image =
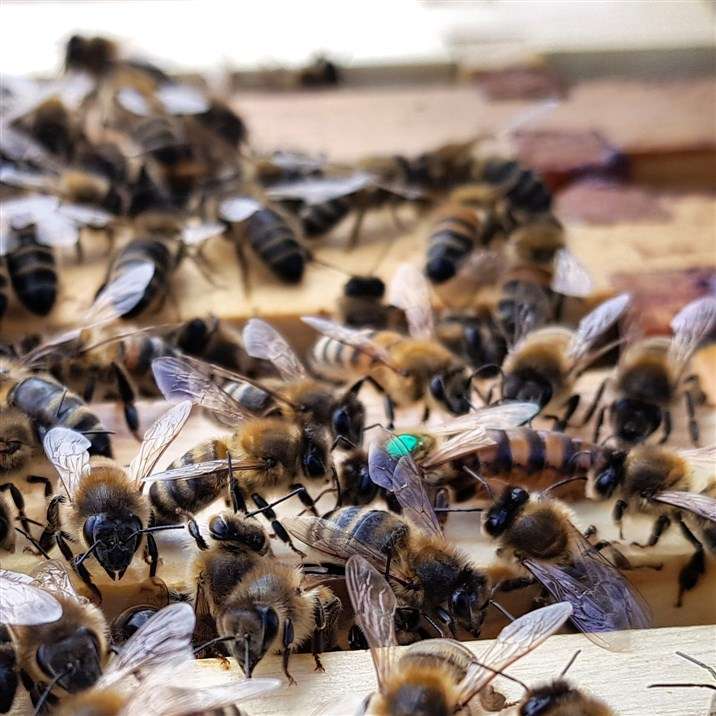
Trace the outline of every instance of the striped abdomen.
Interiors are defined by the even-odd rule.
[[[404,541],[408,533],[408,525],[393,513],[381,510],[368,510],[358,507],[345,507],[331,514],[329,518],[339,529],[348,533],[356,539],[384,553],[388,552],[391,547],[399,547]]]
[[[112,453],[109,435],[97,416],[92,413],[83,400],[54,379],[37,375],[27,378],[16,385],[11,394],[10,402],[32,418],[37,427],[40,438],[50,429],[57,426],[67,427],[85,435],[91,444],[89,450],[90,454],[112,457]]]
[[[327,336],[323,336],[316,342],[311,350],[311,363],[313,368],[324,377],[339,380],[354,374],[364,375],[368,373],[373,365],[373,360],[366,353]],[[402,340],[403,337],[399,334],[388,331],[366,332],[368,337],[386,347],[392,342]]]
[[[6,261],[4,257],[0,255],[0,319],[3,317],[6,311],[9,300],[8,293],[10,281],[7,271]]]
[[[22,305],[36,315],[45,316],[52,310],[56,299],[57,291],[57,278],[55,258],[52,248],[41,244],[35,239],[34,228],[18,234],[19,243],[7,256],[7,267],[13,288]]]
[[[226,484],[226,470],[195,478],[153,482],[148,490],[155,524],[177,524],[185,518],[177,510],[194,513],[209,505],[217,499]],[[214,440],[192,449],[170,464],[169,469],[219,459],[225,459],[227,455],[226,446],[222,442]]]
[[[533,170],[525,169],[513,160],[504,160],[496,159],[489,161],[484,165],[481,178],[486,182],[497,187],[509,187],[506,194],[506,198],[513,207],[522,211],[533,213],[540,213],[551,209],[552,196],[550,191],[541,178]]]
[[[300,218],[305,235],[312,238],[321,236],[329,232],[343,220],[351,212],[352,204],[349,196],[342,196],[321,203],[306,206],[300,213]]]
[[[460,265],[479,243],[482,225],[482,220],[478,212],[473,208],[454,206],[443,211],[432,227],[428,242],[427,260],[425,270],[429,279],[435,283],[441,283],[450,279],[455,275]]]
[[[302,279],[305,263],[305,255],[294,234],[293,230],[286,220],[277,212],[270,208],[264,207],[255,212],[246,222],[244,231],[246,238],[254,251],[272,272],[281,280],[287,283],[297,283]]]

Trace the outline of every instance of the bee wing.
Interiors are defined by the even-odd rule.
[[[110,322],[132,310],[143,296],[154,275],[155,267],[153,263],[147,262],[142,262],[121,273],[118,277],[107,284],[98,294],[89,310],[89,314],[84,323],[85,327],[91,327]]]
[[[428,339],[434,337],[434,325],[430,291],[427,280],[421,271],[412,264],[403,263],[397,269],[389,285],[387,296],[388,303],[400,308],[405,312],[410,334],[413,338]]]
[[[626,630],[646,628],[651,624],[649,609],[641,596],[615,567],[595,549],[573,526],[574,546],[573,564],[569,567],[562,567],[546,561],[524,560],[523,564],[537,579],[555,599],[569,602],[573,609],[571,620],[588,638],[601,647],[612,650],[624,650],[628,648],[628,636],[612,633]]]
[[[123,646],[108,666],[97,685],[103,687],[112,684],[137,670],[186,661],[193,660],[192,639],[195,623],[193,608],[188,603],[176,603],[165,607],[157,612],[140,627]]]
[[[514,306],[511,318],[513,323],[513,336],[505,336],[510,346],[515,346],[532,331],[546,323],[551,312],[549,298],[541,287],[532,283],[520,282],[510,294],[510,300]]]
[[[442,530],[423,486],[420,470],[412,459],[408,456],[403,456],[397,461],[381,446],[374,444],[369,448],[369,472],[372,482],[394,493],[398,501],[403,508],[406,517],[425,533],[442,537]]]
[[[244,346],[247,353],[253,357],[270,361],[277,369],[283,380],[287,381],[301,379],[306,377],[306,371],[299,358],[280,333],[262,319],[250,319],[244,328],[242,333]]]
[[[716,523],[716,498],[705,494],[682,491],[663,491],[654,495],[651,499],[658,502],[671,505],[680,508],[712,522]]]
[[[709,469],[713,468],[716,463],[716,445],[705,446],[705,447],[689,449],[680,449],[676,451],[681,457],[694,466]]]
[[[572,338],[569,349],[569,356],[574,363],[585,357],[593,344],[603,334],[620,318],[627,308],[631,300],[631,296],[625,292],[615,297],[603,302],[580,321],[579,325]]]
[[[700,343],[716,324],[716,296],[707,296],[695,300],[686,305],[672,320],[671,325],[674,335],[669,348],[669,361],[681,371]]]
[[[168,410],[154,422],[144,434],[143,439],[138,452],[130,464],[128,472],[133,483],[138,486],[145,476],[149,474],[162,454],[176,437],[188,418],[193,404],[189,399],[179,403]]]
[[[36,585],[49,592],[57,593],[70,598],[80,603],[88,603],[89,600],[79,594],[75,589],[70,579],[69,573],[63,563],[55,559],[42,562],[39,566],[32,571],[32,577]]]
[[[484,428],[477,427],[465,432],[455,435],[447,440],[439,447],[430,453],[423,462],[423,466],[428,468],[440,465],[468,454],[488,445],[494,444],[494,440],[486,433]]]
[[[551,285],[551,289],[555,292],[566,296],[585,297],[591,294],[593,290],[593,283],[585,266],[567,248],[562,248],[557,251],[554,260],[553,275]]]
[[[380,362],[399,372],[397,368],[392,362],[386,350],[370,338],[373,331],[352,329],[341,325],[333,321],[316,317],[302,316],[301,320],[318,332],[341,343],[351,346]]]
[[[77,244],[79,237],[79,231],[76,223],[70,218],[59,211],[54,212],[37,218],[36,225],[36,237],[38,242],[47,246],[60,248],[71,247]]]
[[[54,176],[49,174],[19,168],[10,164],[3,164],[0,168],[0,183],[22,189],[50,192],[55,188],[56,180]]]
[[[364,172],[355,172],[343,177],[324,177],[306,178],[298,180],[278,183],[267,189],[267,193],[270,198],[277,200],[289,200],[300,201],[307,205],[320,204],[338,198],[350,195],[374,183],[374,176]]]
[[[4,624],[30,626],[54,622],[61,618],[63,611],[61,605],[53,595],[45,591],[35,584],[33,578],[27,575],[6,570],[0,570],[0,623]]]
[[[383,688],[394,666],[396,641],[394,629],[394,621],[397,604],[395,596],[386,579],[367,561],[359,555],[354,555],[346,562],[346,582],[349,596],[354,609],[356,619],[369,645],[378,681],[379,688]]]
[[[55,427],[47,432],[43,441],[44,452],[57,471],[68,497],[72,500],[80,483],[84,476],[90,473],[90,457],[88,452],[91,442],[82,434],[64,427]]]
[[[113,216],[108,212],[93,206],[69,203],[62,203],[58,210],[60,214],[76,224],[82,226],[88,226],[97,229],[104,228],[113,220]]]
[[[182,229],[182,239],[183,243],[190,246],[194,246],[202,243],[213,237],[219,236],[224,234],[226,230],[225,224],[217,222],[204,222],[202,223],[185,225]]]
[[[527,613],[505,627],[485,653],[479,657],[479,664],[474,658],[458,688],[460,694],[459,703],[465,705],[483,688],[496,677],[495,671],[501,671],[533,650],[559,629],[572,614],[572,606],[566,602],[560,602]],[[484,668],[481,664],[489,666],[490,670]]]
[[[520,426],[533,418],[539,411],[539,407],[536,403],[515,401],[481,408],[467,414],[450,419],[440,425],[431,427],[430,432],[437,435],[450,435],[477,428],[504,430]]]
[[[163,85],[157,90],[156,95],[168,113],[177,115],[200,114],[209,110],[209,103],[207,97],[199,90],[189,85],[183,84],[168,83]]]
[[[239,422],[253,417],[241,404],[215,383],[211,375],[211,366],[200,361],[186,357],[161,357],[152,361],[152,370],[157,386],[167,400],[187,399],[200,406],[233,422]]]
[[[197,477],[211,474],[228,469],[229,464],[227,459],[221,459],[202,462],[170,469],[149,475],[143,480],[147,483],[158,481],[167,481]],[[258,469],[264,466],[254,463],[244,463],[232,461],[232,470],[251,469]]]
[[[240,223],[246,220],[262,208],[262,204],[254,198],[247,196],[235,196],[223,200],[219,205],[219,214],[221,219],[233,223]]]

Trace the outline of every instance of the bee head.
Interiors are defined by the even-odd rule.
[[[106,513],[91,515],[85,522],[83,528],[83,536],[88,547],[93,548],[95,557],[112,579],[121,578],[131,562],[141,540],[142,523],[136,515],[128,512],[118,516],[111,516]]]
[[[271,606],[260,606],[244,609],[232,609],[219,617],[220,631],[236,636],[230,643],[230,649],[247,678],[250,678],[255,667],[269,650],[279,631],[279,618],[277,613]]]
[[[92,686],[98,679],[101,674],[100,649],[98,638],[89,628],[82,627],[67,636],[52,643],[44,643],[37,649],[36,658],[39,667],[49,678],[53,679],[60,676],[57,683],[66,691],[70,693],[76,693]]]
[[[469,412],[471,405],[469,400],[471,389],[471,377],[463,367],[454,367],[432,376],[429,386],[430,393],[434,399],[445,407],[451,414],[460,415]]]
[[[347,504],[365,505],[372,501],[378,495],[379,487],[370,477],[367,455],[362,451],[355,451],[341,463],[339,476],[342,492]]]
[[[385,284],[381,279],[375,276],[353,276],[344,285],[343,292],[346,297],[355,298],[360,298],[379,299],[383,298],[386,289]]]
[[[458,586],[451,595],[449,601],[449,610],[459,625],[461,627],[472,634],[475,638],[479,637],[485,614],[486,607],[488,603],[490,589],[485,576],[467,568],[462,575]]]
[[[609,459],[606,465],[594,475],[594,491],[598,498],[607,499],[611,497],[618,486],[623,482],[625,474],[625,453],[621,452],[615,452]]]
[[[502,399],[537,403],[541,408],[547,405],[552,398],[553,390],[551,382],[543,375],[532,369],[528,368],[517,372],[505,375],[502,387]]]
[[[331,417],[331,432],[336,437],[342,437],[352,445],[359,446],[362,442],[365,419],[365,408],[363,404],[357,397],[356,393],[351,389],[345,393],[333,410]]]
[[[245,547],[259,554],[266,554],[269,545],[266,534],[262,527],[255,521],[241,516],[228,513],[223,513],[213,516],[209,523],[209,531],[212,538],[220,542],[233,543],[241,547]]]
[[[621,398],[615,402],[612,408],[612,418],[615,435],[620,441],[630,444],[641,442],[658,429],[662,421],[662,412],[660,407],[652,403],[630,398]]]
[[[327,446],[321,436],[307,426],[303,430],[301,441],[301,461],[303,472],[306,477],[313,478],[322,477],[326,475],[330,462],[327,452]]]
[[[484,525],[484,529],[490,536],[495,537],[499,536],[507,530],[513,522],[529,499],[529,493],[522,488],[513,486],[507,486],[501,495],[489,509],[486,514]]]

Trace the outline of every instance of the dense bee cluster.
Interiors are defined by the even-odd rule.
[[[326,706],[325,714],[438,715],[511,709],[522,716],[613,713],[611,708],[565,679],[566,668],[553,682],[527,684],[515,703],[491,686],[510,666],[568,624],[603,649],[627,649],[635,631],[651,625],[650,606],[631,583],[624,540],[607,540],[581,523],[566,502],[575,496],[611,503],[617,527],[630,512],[654,517],[646,556],[673,522],[693,549],[679,571],[673,599],[680,607],[709,572],[716,541],[715,447],[702,445],[698,419],[704,397],[690,366],[693,354],[716,327],[716,299],[710,295],[685,305],[672,320],[673,336],[643,338],[627,292],[590,305],[590,275],[569,250],[565,229],[553,214],[551,190],[534,170],[487,148],[482,138],[414,156],[372,157],[350,166],[284,151],[261,157],[250,151],[246,126],[231,105],[200,86],[178,82],[154,65],[124,58],[114,44],[101,38],[73,37],[67,45],[64,74],[51,82],[12,81],[4,88],[0,180],[0,314],[48,316],[58,298],[58,255],[104,240],[109,245],[106,272],[89,309],[66,331],[3,342],[0,358],[0,560],[22,555],[23,569],[0,569],[0,712],[76,714],[237,714],[239,703],[294,684],[291,656],[310,652],[320,673],[322,652],[370,648],[379,687],[359,704]],[[210,316],[152,326],[152,317],[171,295],[181,261],[192,260],[208,275],[215,271],[202,252],[207,241],[230,240],[247,282],[251,262],[262,262],[277,283],[300,283],[316,244],[352,215],[349,247],[358,243],[365,214],[402,205],[427,216],[425,257],[399,266],[387,286],[376,275],[350,276],[334,316],[303,316],[300,329],[314,338],[305,359],[270,322],[253,317],[240,329]],[[496,547],[493,561],[479,564],[445,536],[446,521],[458,511],[473,513],[475,535]],[[139,442],[129,466],[115,459],[117,436],[99,419],[97,402],[118,402],[125,431]],[[581,403],[576,380],[591,364],[617,347],[620,359],[587,406]],[[489,611],[509,621],[480,661],[462,642],[480,637]],[[244,677],[202,678],[196,659],[233,656]],[[475,294],[467,309],[433,312],[435,290]],[[508,592],[532,589],[533,606],[514,616],[500,603]],[[691,445],[674,444],[671,413],[683,402]],[[254,670],[269,655],[280,655],[284,680],[254,678]],[[137,399],[142,396],[169,401],[149,428]],[[200,441],[184,427],[201,413],[213,426]],[[582,317],[568,324],[563,310],[570,301]]]

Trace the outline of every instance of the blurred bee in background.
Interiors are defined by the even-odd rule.
[[[673,337],[658,336],[634,340],[623,350],[614,376],[605,380],[585,415],[584,423],[590,419],[601,400],[608,383],[614,383],[615,396],[611,404],[600,407],[594,427],[594,442],[598,441],[605,416],[608,411],[613,433],[619,442],[628,445],[643,441],[663,425],[662,444],[668,440],[672,427],[671,409],[682,395],[687,409],[689,433],[692,443],[698,446],[699,430],[696,414],[696,405],[703,400],[696,376],[685,374],[691,357],[716,324],[716,299],[710,295],[691,302],[678,313],[672,321]]]
[[[7,688],[3,689],[3,714],[11,708],[20,681],[29,693],[36,713],[42,713],[45,704],[55,704],[61,695],[78,693],[91,687],[99,678],[108,655],[107,626],[101,611],[77,593],[72,585],[69,575],[61,563],[51,560],[40,565],[31,576],[4,570],[0,571],[0,590],[3,594],[0,622],[10,627],[10,637],[1,646],[6,658],[0,669],[0,680]]]
[[[330,379],[341,379],[369,376],[382,388],[386,396],[386,405],[390,426],[393,421],[393,404],[404,404],[425,399],[427,414],[432,401],[454,414],[466,413],[470,409],[471,377],[463,363],[434,338],[434,329],[429,290],[423,277],[414,267],[405,264],[398,269],[392,283],[389,297],[390,303],[405,311],[411,337],[388,331],[357,331],[320,318],[305,317],[301,319],[324,336],[311,349],[311,365],[318,374]]]
[[[30,530],[30,522],[35,523],[28,518],[24,511],[25,505],[23,494],[13,482],[0,484],[0,549],[10,553],[14,553],[16,544],[16,533],[22,535],[41,554],[43,553],[38,542],[33,537]],[[16,516],[12,514],[13,510],[9,502],[4,495],[5,491],[9,493]],[[20,521],[22,528],[14,526],[16,520]]]
[[[277,184],[302,180],[311,177],[318,177],[323,175],[326,162],[324,157],[314,157],[302,153],[278,150],[267,156],[259,156],[252,161],[254,177],[264,188]]]
[[[687,450],[673,450],[654,445],[638,445],[625,452],[616,450],[607,464],[594,472],[589,484],[589,496],[601,500],[616,497],[613,516],[622,536],[622,520],[625,512],[642,512],[656,517],[650,537],[644,547],[654,547],[673,520],[678,523],[683,535],[696,551],[680,571],[677,606],[681,606],[684,593],[694,588],[706,570],[704,543],[711,552],[716,552],[716,482],[711,478],[701,491],[697,491],[695,473],[699,467],[712,472],[716,461],[716,448],[710,447]],[[701,533],[703,542],[693,533],[692,528]]]
[[[156,576],[159,560],[158,550],[149,524],[151,509],[148,498],[142,492],[143,482],[165,450],[178,434],[189,415],[191,403],[185,401],[168,410],[147,430],[137,455],[127,470],[108,458],[95,457],[91,459],[87,451],[90,443],[83,436],[65,428],[52,428],[44,438],[45,452],[59,474],[66,496],[58,495],[50,501],[47,511],[47,525],[39,542],[47,552],[56,543],[63,556],[100,601],[101,595],[84,563],[93,556],[112,580],[121,579],[132,562],[145,536],[150,578]],[[204,545],[195,523],[189,520],[189,531],[199,546]],[[85,545],[85,552],[74,556],[68,541]]]
[[[386,287],[384,283],[379,277],[372,275],[355,275],[350,277],[343,287],[342,295],[338,301],[338,314],[342,323],[351,328],[371,328],[377,330],[386,329],[400,331],[407,331],[404,315],[401,310],[384,302]]]
[[[519,618],[503,629],[489,649],[477,659],[472,651],[459,642],[447,639],[431,639],[413,644],[398,652],[395,631],[395,614],[399,609],[398,602],[388,582],[367,559],[357,555],[349,559],[346,566],[346,581],[357,621],[368,642],[378,682],[378,691],[367,699],[358,713],[372,713],[384,716],[405,716],[416,713],[431,714],[481,713],[483,704],[471,703],[475,698],[496,697],[496,692],[487,691],[493,679],[510,665],[536,648],[561,627],[571,613],[571,606],[564,602],[535,610]]]
[[[191,569],[196,587],[194,603],[199,626],[208,624],[208,633],[217,634],[207,644],[226,643],[247,677],[251,677],[256,666],[267,653],[281,652],[283,656],[283,670],[291,685],[295,683],[288,670],[290,654],[311,638],[316,669],[322,671],[319,653],[330,647],[334,627],[341,610],[341,601],[326,586],[305,587],[302,569],[277,562],[270,547],[269,536],[253,519],[255,513],[223,512],[211,518],[209,530],[213,543],[210,549],[195,556]],[[274,503],[266,506],[273,512]],[[204,644],[196,649],[203,651]]]

